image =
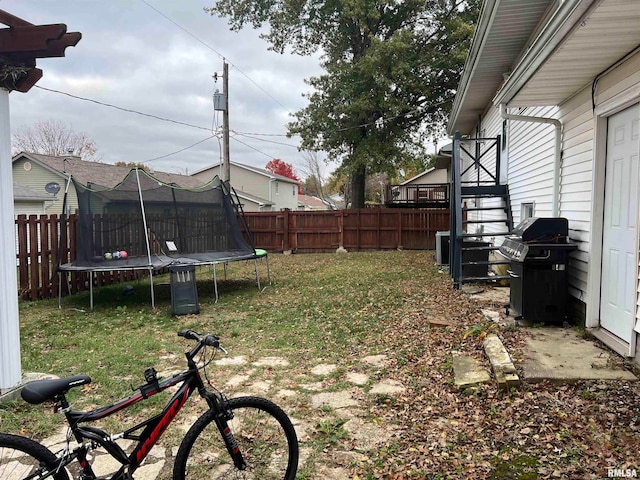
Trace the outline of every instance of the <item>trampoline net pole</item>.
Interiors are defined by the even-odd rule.
[[[151,272],[152,266],[150,240],[144,205],[142,192],[140,182],[139,173],[139,169],[136,168],[136,177],[139,196],[139,199],[142,216],[143,223],[143,227],[145,234],[145,240],[148,257],[148,265]]]

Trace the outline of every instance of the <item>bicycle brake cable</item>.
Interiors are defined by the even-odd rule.
[[[214,359],[216,355],[216,349],[214,348],[211,356],[207,361],[206,355],[206,351],[207,347],[205,346],[202,351],[203,357],[203,364],[201,368],[204,374],[205,379],[209,386],[214,387],[209,378],[207,372],[207,367]]]

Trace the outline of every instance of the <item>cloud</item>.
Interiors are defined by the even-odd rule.
[[[202,10],[210,1],[196,0],[42,0],[34,3],[21,0],[2,0],[1,8],[34,24],[66,23],[69,31],[80,31],[83,37],[77,46],[67,48],[65,58],[37,60],[45,75],[37,85],[123,108],[192,125],[191,127],[119,110],[95,103],[36,88],[25,94],[15,92],[10,96],[11,124],[13,129],[50,119],[59,120],[86,134],[94,140],[104,161],[146,161],[172,153],[209,138],[191,149],[150,163],[156,170],[193,171],[220,160],[220,142],[210,137],[222,123],[221,114],[213,110],[213,93],[222,89],[222,79],[214,80],[212,75],[222,73],[223,56],[229,64],[229,102],[230,126],[234,132],[230,145],[232,160],[263,168],[271,158],[280,158],[296,166],[302,157],[296,148],[299,140],[272,136],[284,133],[292,113],[307,105],[303,93],[311,91],[304,79],[321,74],[319,56],[305,57],[278,54],[268,50],[268,44],[259,38],[260,30],[230,31],[225,20],[213,17]]]

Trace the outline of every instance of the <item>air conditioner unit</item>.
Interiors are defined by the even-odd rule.
[[[440,231],[436,233],[436,265],[449,265],[449,255],[450,235],[450,231]]]

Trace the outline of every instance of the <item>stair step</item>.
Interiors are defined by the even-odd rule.
[[[508,280],[512,278],[508,275],[493,275],[495,276],[477,277],[464,277],[460,279],[460,283],[481,282],[486,282],[504,280]]]
[[[496,206],[494,207],[468,207],[464,209],[464,210],[468,212],[475,211],[507,211],[507,207],[505,206]]]
[[[477,247],[462,247],[462,251],[465,252],[470,251],[468,252],[475,251],[495,251],[499,249],[501,247],[495,246],[479,246]]]
[[[513,234],[510,232],[490,232],[492,233],[482,234],[480,235],[476,233],[467,233],[459,235],[460,238],[469,238],[486,237],[507,236]]]
[[[509,221],[506,219],[494,219],[492,220],[468,220],[461,222],[464,224],[475,224],[494,223],[506,223]]]
[[[465,262],[463,260],[462,264],[463,266],[468,265],[503,265],[512,263],[510,261],[502,260],[491,260],[483,261],[485,260],[481,261],[477,261]]]
[[[485,186],[461,186],[461,193],[462,197],[485,196],[501,197],[505,197],[508,195],[507,190],[505,185],[489,185]]]

